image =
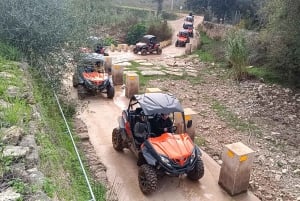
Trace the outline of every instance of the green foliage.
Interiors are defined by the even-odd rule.
[[[48,195],[51,196],[55,193],[59,200],[89,200],[90,197],[86,182],[69,135],[66,133],[67,129],[54,98],[52,90],[43,79],[34,67],[31,72],[34,76],[34,81],[39,84],[35,85],[34,91],[35,99],[40,103],[42,114],[42,125],[46,133],[43,132],[37,135],[37,143],[41,148],[40,153],[40,166],[43,172],[47,173],[46,177],[48,178],[42,187]],[[70,126],[74,111],[75,113],[74,106],[63,104],[63,109],[66,115],[67,120]],[[99,182],[94,182],[91,187],[95,188],[101,186],[103,189],[96,194],[97,200],[104,200],[105,189]],[[80,158],[85,158],[82,154]],[[77,142],[76,137],[75,140]]]
[[[129,44],[136,44],[136,42],[140,40],[140,37],[141,39],[144,34],[145,36],[146,31],[146,27],[144,23],[139,23],[137,24],[136,24],[131,27],[130,28],[127,34],[126,41]]]
[[[74,28],[76,24],[75,19],[68,11],[68,1],[66,0],[59,1],[53,0],[32,0],[28,1],[16,0],[2,0],[0,3],[0,21],[2,22],[0,25],[0,38],[17,47],[21,50],[27,53],[36,52],[44,54],[52,50],[62,44],[70,36],[75,33]]]
[[[200,37],[201,44],[201,48],[194,52],[197,54],[202,61],[211,62],[215,61],[222,62],[224,61],[224,42],[220,40],[217,41],[217,40],[210,39],[204,32],[200,32],[201,39]]]
[[[3,44],[0,40],[0,57],[1,57],[8,60],[19,61],[21,57],[21,52],[19,51],[15,48],[4,43]]]
[[[161,16],[163,20],[174,20],[178,19],[178,15],[177,14],[172,12],[162,11],[162,12]]]
[[[265,82],[270,83],[282,83],[281,76],[278,72],[274,71],[274,69],[265,67],[251,67],[253,68],[248,68],[247,71],[249,75],[252,75],[258,78],[262,78]]]
[[[234,31],[229,32],[226,39],[226,53],[225,51],[227,61],[228,61],[232,68],[233,78],[237,80],[240,80],[246,77],[247,73],[246,68],[248,57],[248,51],[247,51],[245,38],[242,36],[244,35],[241,31],[237,30],[232,30]]]
[[[10,186],[14,188],[15,189],[17,193],[24,194],[26,193],[26,185],[21,179],[17,178],[12,180],[11,180],[8,182]]]
[[[56,190],[57,190],[55,186],[51,180],[47,178],[46,178],[43,183],[42,190],[51,198],[52,198]]]
[[[269,19],[266,22],[266,28],[262,35],[263,37],[263,42],[268,44],[267,50],[268,61],[268,65],[272,67],[280,73],[281,73],[282,79],[293,86],[300,87],[300,64],[300,11],[299,13],[300,2],[297,0],[289,0],[285,1],[275,0],[271,0],[266,2],[266,6],[261,11],[264,15],[264,19]]]
[[[152,22],[151,22],[148,29],[147,34],[151,34],[157,36],[158,40],[158,41],[162,41],[171,39],[173,34],[172,31],[173,31],[171,27],[167,24],[167,21],[162,21],[164,22],[158,21],[154,21]]]

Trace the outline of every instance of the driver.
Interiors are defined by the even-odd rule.
[[[172,133],[173,132],[172,128],[173,124],[172,120],[170,118],[168,113],[164,113],[166,114],[161,114],[161,115],[157,122],[156,123],[156,130],[155,134],[158,136],[159,136],[164,133],[168,132]]]

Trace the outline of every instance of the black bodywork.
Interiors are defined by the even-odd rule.
[[[157,37],[153,35],[144,35],[140,41],[141,42],[136,43],[136,44],[133,50],[134,53],[137,54],[138,54],[140,51],[141,55],[154,54],[152,53],[161,54],[162,52],[162,48],[161,50],[160,44],[157,40]]]
[[[188,30],[189,36],[189,37],[193,37],[194,33],[193,35],[193,30],[194,28],[193,23],[189,22],[184,22],[183,26],[183,30],[184,29]]]

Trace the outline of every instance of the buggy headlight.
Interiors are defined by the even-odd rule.
[[[196,157],[196,152],[195,154],[196,150],[195,152],[196,149],[193,149],[193,151],[190,157],[190,163],[192,163]]]
[[[172,167],[171,166],[171,164],[169,159],[163,156],[160,156],[162,162],[168,166]]]

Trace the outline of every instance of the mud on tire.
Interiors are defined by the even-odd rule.
[[[113,147],[116,151],[120,151],[119,152],[123,150],[124,147],[123,146],[122,138],[120,129],[118,128],[114,128],[112,134],[112,141]]]
[[[155,169],[151,166],[147,164],[142,164],[144,165],[140,166],[138,174],[139,185],[141,190],[144,194],[149,194],[155,191],[156,191],[158,182],[157,174]]]
[[[198,161],[196,161],[194,169],[187,174],[187,176],[190,180],[194,180],[194,181],[198,180],[204,176],[204,165],[202,160],[199,156],[197,160]]]

